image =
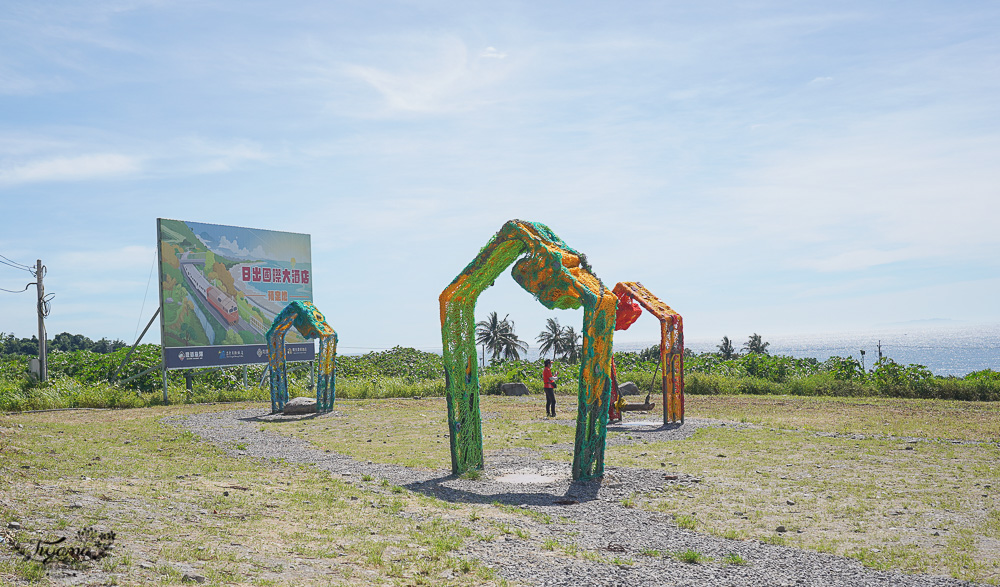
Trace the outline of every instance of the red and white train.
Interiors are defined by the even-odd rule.
[[[199,293],[221,314],[230,325],[235,324],[239,319],[238,308],[236,302],[229,296],[209,283],[200,270],[192,264],[186,263],[183,267],[184,272],[189,281],[194,284]]]

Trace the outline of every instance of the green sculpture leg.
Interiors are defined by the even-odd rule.
[[[336,381],[335,364],[337,337],[335,333],[332,337],[320,337],[317,385],[317,412],[328,412],[332,410],[336,398],[335,385]]]
[[[607,418],[607,407],[610,402],[610,376],[611,346],[604,341],[609,340],[614,327],[615,304],[610,302],[610,315],[608,299],[603,296],[588,300],[584,304],[583,348],[580,375],[577,424],[572,474],[575,480],[586,480],[603,476]],[[595,309],[595,303],[604,305]]]
[[[455,330],[464,332],[465,336],[449,341],[445,348],[447,403],[449,422],[449,435],[453,473],[459,475],[473,469],[481,470],[484,466],[479,397],[479,387],[474,332],[474,305],[460,302],[448,305],[447,314],[449,325]]]
[[[285,334],[292,324],[295,316],[281,316],[274,323],[268,333],[269,377],[272,405],[272,414],[282,410],[288,399],[286,360],[286,354],[284,338]]]

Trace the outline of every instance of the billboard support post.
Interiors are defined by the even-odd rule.
[[[157,317],[160,313],[160,308],[158,307],[145,328],[139,336],[126,355],[121,364],[109,380],[109,382],[114,382],[127,364],[131,356]]]

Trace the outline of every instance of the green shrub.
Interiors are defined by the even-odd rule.
[[[757,354],[725,360],[712,353],[685,356],[685,392],[694,395],[732,395],[745,394],[855,397],[874,396],[947,399],[971,401],[1000,401],[1000,372],[987,369],[961,377],[935,377],[923,365],[902,365],[884,356],[866,373],[853,358],[832,357],[826,361]],[[88,351],[52,352],[49,359],[50,381],[42,384],[28,374],[28,355],[0,355],[0,411],[17,411],[73,407],[136,407],[162,404],[162,376],[159,369],[125,383],[109,384],[107,380],[120,366],[129,349],[123,348],[105,355]],[[337,358],[336,397],[355,399],[445,395],[443,364],[439,355],[397,347],[391,350]],[[186,392],[184,371],[168,371],[169,398],[173,402],[269,401],[270,395],[266,382],[261,383],[265,366],[249,366],[245,389],[243,367],[194,371],[192,392]],[[478,372],[481,394],[500,394],[503,383],[520,381],[533,393],[541,393],[543,360],[530,361],[495,361]],[[619,382],[633,381],[643,393],[661,391],[657,353],[615,353]],[[140,345],[117,381],[122,381],[160,363],[160,348],[154,345]],[[562,378],[558,393],[576,395],[580,366],[556,361],[553,368]],[[311,396],[308,368],[289,372],[290,396]]]

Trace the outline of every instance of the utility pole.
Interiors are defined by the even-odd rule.
[[[38,320],[38,344],[39,378],[44,383],[47,379],[46,336],[44,320],[45,314],[43,275],[44,268],[41,260],[37,260],[36,269],[37,304]]]

